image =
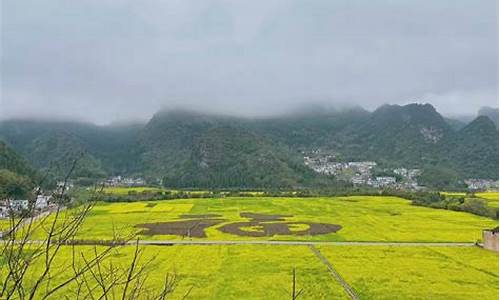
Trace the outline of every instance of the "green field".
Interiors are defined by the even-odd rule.
[[[355,197],[318,198],[239,198],[193,199],[124,203],[100,203],[93,209],[79,233],[80,239],[110,239],[115,234],[126,236],[140,232],[144,228],[136,228],[136,224],[179,221],[182,214],[219,214],[224,222],[206,229],[206,239],[219,240],[240,240],[253,239],[345,241],[389,241],[472,242],[481,238],[481,230],[497,226],[497,221],[467,213],[425,208],[411,205],[409,201],[393,197],[377,197],[357,196]],[[260,237],[250,237],[224,233],[217,229],[225,224],[249,220],[239,215],[244,212],[270,214],[291,215],[285,220],[299,222],[318,222],[341,225],[342,229],[335,233],[311,236],[283,235]],[[182,239],[179,235],[142,235],[141,239]]]
[[[188,299],[289,299],[292,269],[295,268],[297,273],[297,287],[305,290],[300,299],[349,299],[340,284],[336,281],[327,268],[307,246],[247,245],[214,245],[208,246],[179,245],[175,246],[143,246],[142,264],[154,256],[151,270],[153,274],[147,284],[147,288],[160,289],[165,273],[175,273],[180,281],[171,299],[180,299],[187,291],[191,290]],[[390,247],[380,246],[318,246],[320,251],[362,299],[498,299],[498,254],[474,247],[433,248],[397,246]],[[126,264],[131,260],[133,247],[128,246],[112,251],[111,259],[114,265]],[[56,284],[66,278],[63,265],[58,261],[53,283]],[[52,298],[64,295],[69,297],[75,286],[70,286]],[[92,247],[80,246],[76,252],[90,255]],[[66,246],[60,259],[70,260],[70,248]]]
[[[298,288],[307,287],[302,299],[347,299],[341,286],[333,280],[327,269],[306,246],[296,246],[292,247],[282,246],[252,245],[232,245],[230,246],[148,246],[143,248],[144,252],[141,260],[141,264],[154,257],[153,268],[154,275],[148,282],[148,287],[160,289],[166,273],[176,274],[179,279],[179,284],[171,299],[179,299],[191,289],[188,299],[289,299],[292,269],[296,267]],[[125,264],[131,260],[134,247],[128,246],[114,251],[110,258],[114,264]],[[87,257],[91,255],[92,247],[86,246],[80,246],[78,251],[84,253]],[[70,260],[70,247],[65,248],[61,259]],[[66,278],[63,271],[64,266],[57,269],[61,272],[54,284]],[[61,293],[65,295],[73,289],[70,287]]]
[[[336,269],[363,299],[498,299],[498,255],[493,252],[473,247],[468,248],[420,247],[330,247],[320,246],[320,250],[334,265]]]
[[[155,187],[106,187],[101,191],[105,194],[118,195],[120,196],[127,195],[130,193],[142,193],[169,192],[173,194],[182,192],[190,195],[194,195],[207,193],[210,191],[204,190],[197,190],[185,191],[168,189]]]
[[[125,195],[129,194],[130,192],[134,193],[153,192],[158,192],[163,191],[165,190],[161,188],[151,187],[105,187],[102,192],[106,194]]]
[[[497,192],[478,192],[480,193],[475,193],[475,197],[483,199],[487,201],[488,206],[495,208],[499,208],[499,193]],[[440,193],[448,197],[466,197],[467,195],[466,193],[462,192],[442,192]]]
[[[488,205],[492,207],[498,208],[499,206],[499,193],[497,192],[487,192],[483,193],[477,193],[475,194],[476,196],[486,200],[488,201]]]
[[[138,236],[141,240],[227,241],[278,240],[295,241],[440,242],[474,242],[481,238],[482,229],[497,226],[497,221],[468,213],[414,206],[407,200],[394,197],[370,196],[347,197],[289,198],[235,197],[114,203],[98,202],[85,220],[77,239],[86,240],[112,239],[115,235],[133,237]],[[298,288],[304,288],[304,294],[298,299],[350,299],[325,264],[308,245],[269,245],[241,244],[231,245],[213,244],[205,245],[140,246],[144,250],[143,261],[155,257],[150,267],[149,288],[159,289],[165,273],[176,273],[180,281],[171,299],[181,299],[186,291],[191,291],[187,299],[290,299],[291,271],[296,268]],[[390,245],[322,244],[314,246],[319,251],[361,299],[498,299],[498,254],[474,246]],[[146,228],[135,225],[178,222],[193,220],[201,222],[213,219],[219,220],[218,224],[209,226],[204,231],[207,237],[192,237],[170,234],[139,234]],[[259,236],[245,236],[219,231],[223,226],[241,222],[246,223],[257,217],[268,219],[246,226],[242,230],[252,233],[265,232],[266,226],[282,228],[284,223],[290,231],[286,234]],[[309,227],[311,223],[335,224],[342,226],[336,233],[296,235]],[[132,256],[133,246],[123,246],[112,251],[111,259],[115,265],[127,264]],[[64,246],[63,254],[58,260],[60,278],[52,280],[54,284],[63,279],[66,266],[61,264],[70,260],[70,247]],[[69,287],[54,298],[69,296],[74,287]],[[93,248],[89,246],[77,246],[78,251],[88,254]]]

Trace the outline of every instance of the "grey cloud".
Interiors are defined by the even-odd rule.
[[[450,0],[424,1],[334,1],[328,0],[306,1],[191,1],[187,0],[165,1],[123,1],[3,0],[2,5],[2,63],[1,118],[41,116],[77,118],[102,123],[128,118],[145,119],[162,107],[185,107],[195,109],[247,115],[268,115],[282,112],[320,99],[328,104],[355,103],[371,109],[384,103],[431,102],[442,112],[460,114],[475,111],[482,105],[498,106],[498,4],[497,0],[471,1]]]

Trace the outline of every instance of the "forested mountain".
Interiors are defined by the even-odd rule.
[[[12,149],[0,140],[0,200],[5,198],[16,197],[25,198],[34,186],[35,181],[38,181],[38,174],[28,163],[25,159],[20,156]]]
[[[166,185],[181,187],[291,187],[330,183],[332,179],[314,173],[304,165],[302,152],[320,149],[336,154],[338,159],[344,161],[374,160],[382,167],[415,167],[424,169],[423,180],[429,182],[445,177],[451,182],[466,178],[497,178],[498,158],[498,129],[488,117],[479,117],[468,124],[454,127],[429,104],[410,104],[405,106],[385,105],[370,113],[360,108],[301,113],[267,118],[241,118],[182,111],[159,112],[145,125],[98,126],[84,123],[12,120],[0,123],[0,138],[22,155],[34,166],[40,169],[48,169],[60,177],[75,157],[81,157],[73,177],[100,177],[114,175],[144,176],[148,179],[163,179]]]
[[[357,107],[340,110],[329,110],[323,111],[317,110],[278,117],[248,120],[247,125],[253,130],[273,140],[287,145],[295,149],[300,149],[309,150],[315,147],[321,147],[330,142],[332,136],[337,134],[347,128],[354,128],[366,121],[371,116],[367,110]]]
[[[497,108],[485,107],[483,107],[479,110],[478,115],[479,116],[486,116],[491,120],[493,121],[496,126],[497,130],[499,127],[499,109]]]
[[[0,139],[6,142],[22,155],[35,167],[43,171],[47,171],[56,176],[62,176],[70,170],[73,163],[77,159],[77,163],[73,173],[73,177],[102,177],[115,172],[130,172],[135,156],[128,154],[134,149],[138,133],[142,126],[136,125],[114,127],[103,127],[86,123],[68,122],[35,121],[19,120],[3,121],[0,125]]]
[[[465,127],[459,132],[457,140],[454,145],[454,149],[450,152],[453,160],[459,162],[458,169],[462,176],[467,176],[471,178],[490,178],[494,174],[498,172],[499,161],[498,150],[498,131],[496,126],[490,118],[485,116],[479,116]]]
[[[17,174],[29,177],[32,177],[36,172],[29,164],[26,160],[19,155],[12,149],[4,143],[5,142],[0,141],[0,169],[4,169]]]
[[[298,153],[293,152],[283,144],[277,143],[262,135],[249,129],[247,121],[223,116],[210,116],[189,112],[177,111],[156,114],[140,134],[141,153],[145,174],[154,177],[162,177],[166,185],[170,186],[193,187],[226,187],[230,186],[247,187],[289,187],[302,185],[309,179],[318,176],[304,166]]]
[[[464,122],[460,120],[452,118],[444,118],[447,123],[453,130],[458,131],[465,127],[467,124],[467,122]]]
[[[392,105],[384,105],[376,110],[363,122],[355,126],[350,126],[341,132],[332,137],[330,144],[332,148],[336,149],[349,160],[358,159],[378,161],[392,166],[397,165],[404,165],[410,167],[418,167],[430,163],[435,163],[436,158],[440,156],[448,140],[452,139],[453,131],[439,113],[430,105],[411,104],[406,106]]]

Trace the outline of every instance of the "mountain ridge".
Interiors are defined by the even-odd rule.
[[[201,186],[290,187],[329,182],[331,178],[314,173],[305,167],[302,160],[302,152],[319,149],[335,152],[340,160],[373,160],[385,167],[439,168],[461,179],[472,177],[497,179],[498,175],[494,168],[486,165],[498,166],[498,129],[490,119],[481,116],[459,129],[455,128],[429,104],[414,104],[403,105],[384,105],[372,112],[357,108],[327,111],[320,113],[296,113],[284,116],[259,118],[244,118],[185,110],[159,111],[145,124],[102,126],[78,122],[0,121],[0,139],[4,140],[34,165],[41,169],[48,169],[53,161],[64,161],[63,157],[82,155],[82,168],[77,170],[75,177],[102,177],[116,174],[162,179],[174,186],[192,187]]]

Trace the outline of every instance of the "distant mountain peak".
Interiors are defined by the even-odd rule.
[[[498,130],[499,127],[499,110],[498,108],[486,107],[482,107],[478,112],[478,116],[487,116],[495,125]]]
[[[449,126],[444,119],[431,104],[412,103],[405,105],[384,105],[375,110],[372,114],[372,119],[375,123],[375,127],[378,123],[382,126],[402,126],[404,125],[416,127],[426,132],[427,133],[439,131],[448,130]]]
[[[328,178],[319,178],[304,166],[302,152],[317,149],[323,149],[335,152],[342,161],[370,160],[388,167],[440,168],[462,178],[498,178],[498,131],[491,118],[481,115],[467,124],[461,123],[452,130],[449,120],[445,120],[430,103],[411,103],[404,105],[384,105],[371,112],[352,107],[333,111],[321,110],[309,113],[281,115],[272,117],[252,118],[222,115],[199,111],[176,109],[159,111],[144,125],[116,127],[112,126],[99,126],[77,123],[38,123],[34,121],[0,121],[0,138],[35,166],[44,169],[51,167],[53,162],[65,162],[64,158],[81,152],[86,154],[74,177],[93,178],[112,174],[133,175],[156,179],[163,178],[170,186],[191,187],[283,187],[304,186],[316,182],[327,182]],[[60,169],[53,170],[57,176],[62,174],[64,163]],[[482,109],[483,115],[492,110]]]
[[[462,129],[461,131],[465,132],[481,130],[482,131],[486,131],[494,132],[498,130],[495,123],[494,122],[490,117],[483,115],[479,115],[479,116]]]

